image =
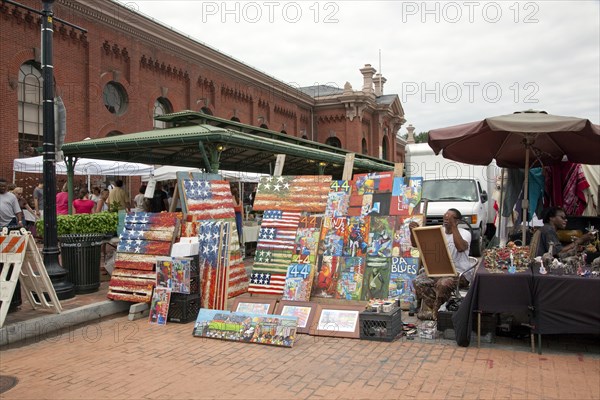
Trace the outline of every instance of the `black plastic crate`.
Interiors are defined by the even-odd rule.
[[[189,294],[172,293],[169,308],[167,322],[186,323],[196,320],[200,307],[200,294]]]
[[[437,320],[437,330],[441,332],[445,331],[447,329],[454,329],[452,320],[453,312],[449,311],[438,311]]]
[[[402,311],[400,307],[395,307],[392,311],[375,313],[377,312],[364,311],[359,314],[360,332],[360,338],[365,340],[384,341],[393,341],[402,331],[402,322],[401,313]]]

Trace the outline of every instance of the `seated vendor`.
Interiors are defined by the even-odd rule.
[[[426,275],[425,270],[417,276],[413,282],[417,299],[421,300],[422,304],[421,311],[416,315],[420,319],[437,319],[437,313],[440,306],[449,300],[455,290],[458,283],[458,277],[441,277],[433,278]],[[449,253],[453,260],[457,273],[461,273],[467,270],[471,267],[468,255],[471,239],[471,232],[457,226],[462,217],[460,211],[451,208],[443,215],[443,224]],[[412,230],[418,226],[417,222],[412,222],[408,225],[411,231],[411,240],[413,246],[417,246],[412,234]],[[423,303],[432,311],[424,311]],[[466,279],[470,281],[470,277]]]
[[[556,232],[560,229],[565,229],[567,224],[567,218],[563,209],[559,207],[551,207],[544,210],[543,217],[544,226],[539,229],[540,233],[539,241],[537,247],[536,256],[541,256],[549,251],[551,242],[553,245],[553,252],[552,256],[556,257],[562,255],[566,255],[570,252],[575,252],[578,246],[582,245],[594,239],[595,237],[595,233],[589,232],[581,236],[568,245],[564,246],[561,243]]]

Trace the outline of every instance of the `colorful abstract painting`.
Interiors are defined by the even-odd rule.
[[[370,217],[349,217],[348,220],[344,242],[343,256],[358,257],[367,255],[368,241],[368,236],[370,229]]]
[[[243,342],[273,345],[287,347],[292,347],[297,335],[297,327],[298,319],[294,316],[288,316],[268,314],[267,315],[259,314],[202,309],[199,311],[192,334],[197,337],[201,337]]]
[[[186,203],[187,214],[196,214],[202,219],[216,219],[235,218],[233,206],[233,200],[229,182],[225,181],[208,180],[183,180],[183,193],[182,200]]]
[[[313,297],[328,298],[334,298],[336,297],[338,282],[338,264],[339,256],[320,256],[318,261],[313,283],[312,294]]]
[[[319,244],[319,240],[321,232],[320,222],[318,227],[306,228],[299,227],[296,234],[294,253],[292,257],[292,262],[297,263],[309,263],[315,266],[318,253]]]
[[[413,287],[412,282],[417,276],[419,265],[419,259],[410,257],[392,257],[391,262],[391,272],[389,286],[389,298],[398,298],[404,302],[412,302],[415,298],[414,288]]]
[[[381,193],[389,193],[392,191],[393,177],[393,171],[388,171],[386,172],[381,172],[362,174],[355,174],[353,178],[356,189],[358,195]]]
[[[378,299],[388,299],[391,264],[391,258],[387,257],[367,257],[366,262],[366,266],[364,276],[364,282],[361,294],[361,300]]]
[[[293,263],[289,265],[286,276],[285,286],[283,292],[283,300],[306,301],[310,299],[315,267],[313,265],[306,263]]]
[[[172,257],[157,257],[157,275],[156,286],[170,288],[175,293],[190,294],[191,268],[191,264],[192,260],[190,258]]]
[[[396,177],[394,180],[389,214],[394,215],[409,216],[419,212],[418,207],[421,200],[422,188],[422,177],[402,178]]]
[[[171,289],[163,287],[156,287],[152,296],[149,315],[149,321],[151,324],[166,325],[168,313],[171,294]]]
[[[272,210],[299,211],[314,212],[324,212],[326,207],[331,181],[331,176],[296,176],[262,177],[258,183],[256,197],[253,206],[253,210],[257,211]]]
[[[370,220],[370,229],[368,243],[367,256],[372,257],[391,257],[395,224],[396,222],[396,217],[384,216],[372,216]]]
[[[424,216],[419,214],[420,215],[406,216],[400,216],[396,222],[393,239],[392,256],[397,257],[419,257],[414,252],[419,250],[412,247],[410,236],[409,224],[412,222],[416,222],[420,226],[424,226]]]
[[[250,280],[249,293],[276,294],[282,294],[285,284],[285,279],[288,267],[291,262],[295,247],[296,234],[301,217],[301,213],[276,210],[268,210],[264,212],[258,239],[254,262]]]
[[[346,235],[347,217],[324,217],[321,231],[319,247],[319,254],[327,256],[343,256],[344,242]]]
[[[340,217],[348,215],[348,210],[350,203],[350,197],[352,193],[353,182],[348,180],[336,180],[331,182],[325,213],[326,216]]]
[[[363,283],[363,278],[365,267],[365,259],[362,257],[340,257],[338,260],[338,268],[339,272],[338,277],[337,291],[336,298],[348,300],[360,300]]]

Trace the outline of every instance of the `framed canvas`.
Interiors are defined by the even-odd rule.
[[[317,304],[312,302],[305,302],[285,300],[280,300],[276,307],[275,314],[285,316],[298,317],[298,327],[297,332],[309,334],[317,309]]]
[[[456,271],[454,263],[449,253],[447,240],[442,226],[430,226],[426,227],[420,227],[413,229],[413,234],[419,250],[421,259],[425,268],[427,276],[432,277],[443,277],[456,276]]]
[[[277,299],[264,298],[254,297],[239,297],[235,298],[231,308],[231,312],[240,312],[258,314],[273,314],[277,300]]]
[[[320,336],[342,337],[351,338],[360,338],[360,332],[359,313],[364,310],[364,305],[359,305],[319,304],[315,322],[310,333]]]

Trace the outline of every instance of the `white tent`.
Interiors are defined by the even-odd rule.
[[[176,180],[177,176],[176,175],[178,171],[201,173],[202,171],[198,168],[194,168],[174,166],[162,166],[157,168],[153,172],[153,178],[157,181]],[[240,171],[232,171],[220,170],[219,173],[225,179],[230,181],[253,182],[259,182],[260,178],[263,174],[252,173]],[[142,181],[148,181],[152,176],[149,174],[142,177]]]
[[[154,171],[154,167],[150,165],[138,163],[112,161],[95,159],[79,158],[75,164],[74,175],[94,175],[135,176],[141,176],[150,174]],[[17,159],[13,160],[13,172],[38,173],[43,173],[43,156]],[[67,175],[67,168],[64,162],[56,162],[56,174]]]

